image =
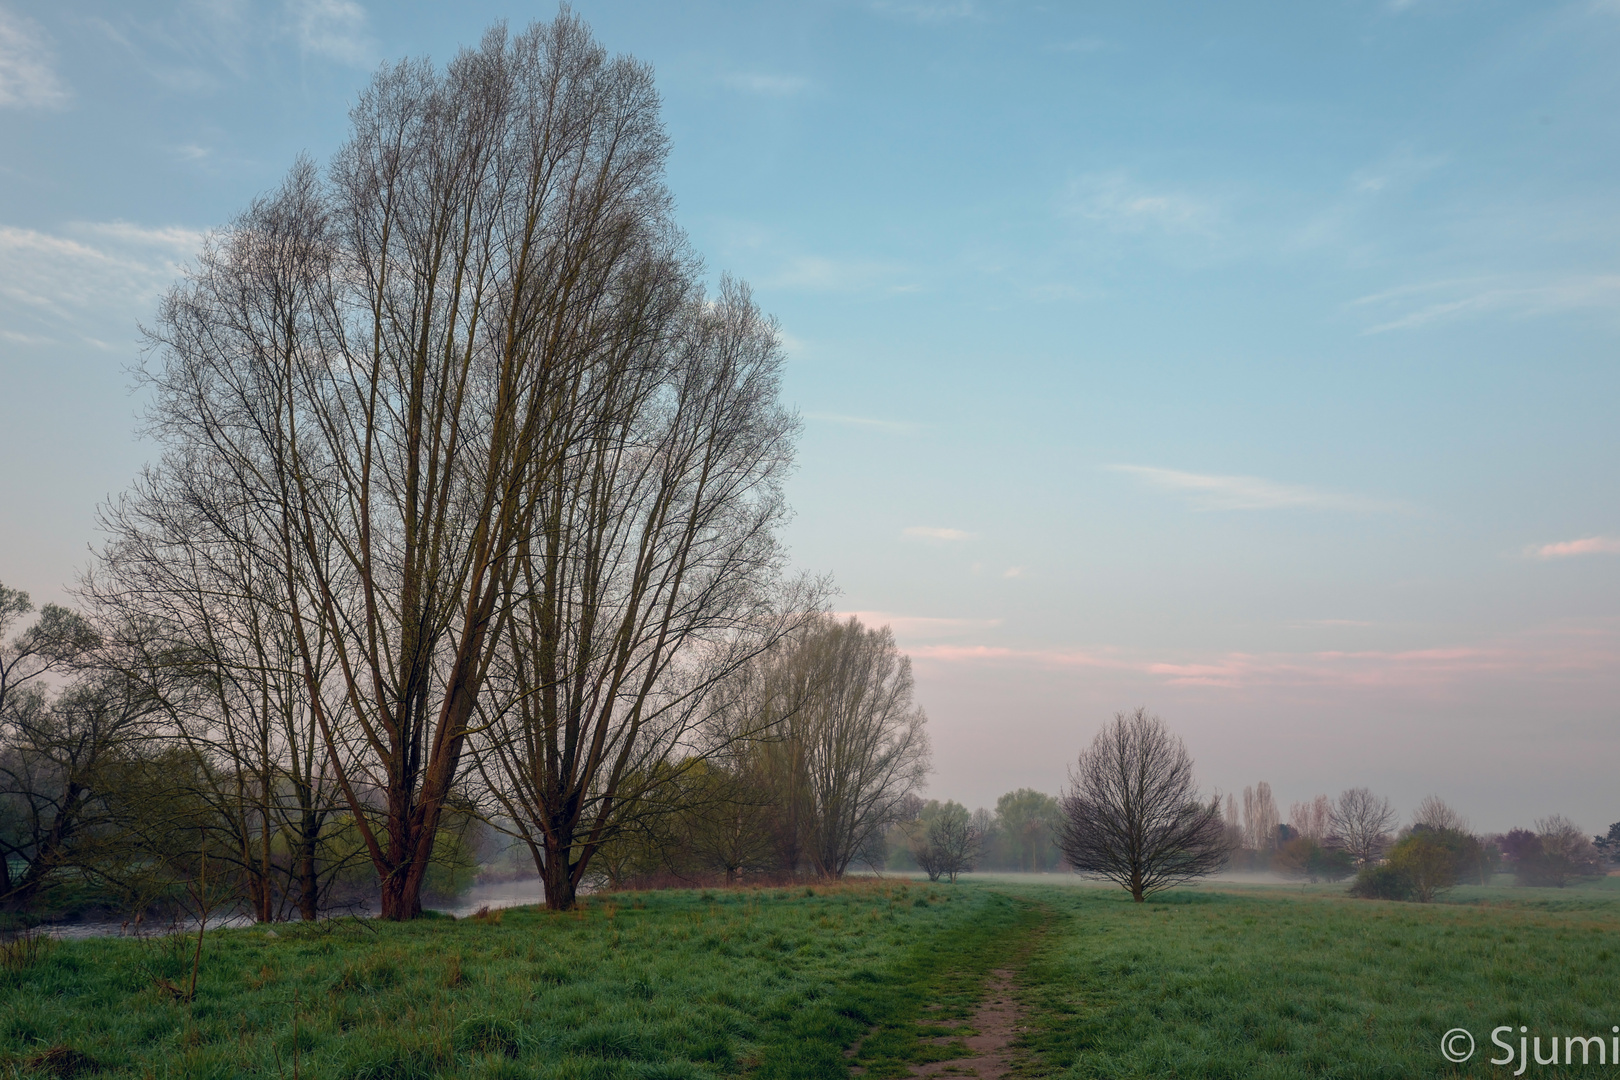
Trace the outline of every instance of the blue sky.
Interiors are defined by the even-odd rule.
[[[1267,779],[1284,802],[1367,783],[1408,809],[1435,792],[1490,829],[1561,811],[1595,831],[1620,817],[1613,775],[1620,743],[1620,424],[1620,4],[1413,0],[1409,3],[1048,5],[963,1],[739,4],[580,3],[603,44],[655,65],[673,146],[668,173],[681,221],[712,270],[742,276],[781,323],[790,356],[787,396],[806,416],[789,538],[797,565],[835,576],[839,608],[891,623],[913,657],[937,752],[932,793],[978,805],[1019,784],[1057,790],[1067,763],[1111,711],[1147,703],[1188,739],[1206,784],[1228,790]],[[496,19],[549,18],[554,7],[315,0],[0,3],[0,581],[59,599],[94,543],[94,511],[153,455],[135,435],[137,326],[208,229],[272,186],[301,151],[324,159],[343,139],[348,104],[385,57],[450,55]]]

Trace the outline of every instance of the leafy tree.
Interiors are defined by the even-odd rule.
[[[1403,875],[1409,884],[1412,897],[1420,902],[1429,902],[1440,892],[1453,886],[1457,879],[1457,857],[1452,845],[1447,844],[1436,830],[1420,826],[1391,847],[1387,856],[1388,866]],[[1457,833],[1452,834],[1470,840]]]
[[[1044,871],[1050,866],[1056,851],[1053,841],[1061,827],[1062,815],[1059,800],[1054,796],[1029,788],[1022,788],[1002,795],[997,801],[995,815],[995,832],[1005,846],[1011,868],[1023,871]]]
[[[1605,835],[1593,837],[1593,844],[1603,857],[1611,862],[1620,863],[1620,822],[1612,823]]]

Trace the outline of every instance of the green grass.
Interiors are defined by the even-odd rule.
[[[1026,999],[1032,1010],[1029,1072],[1068,1078],[1203,1077],[1207,1078],[1506,1076],[1518,1066],[1491,1066],[1490,1030],[1500,1025],[1527,1026],[1532,1035],[1608,1035],[1620,1014],[1620,892],[1608,883],[1564,890],[1481,888],[1455,890],[1447,903],[1423,905],[1350,900],[1337,887],[1205,887],[1174,891],[1139,906],[1118,890],[1052,887],[1020,890],[1050,907],[1055,921],[1025,974]],[[1450,1065],[1440,1056],[1440,1036],[1455,1026],[1471,1031],[1479,1049],[1467,1065]],[[1595,1065],[1553,1069],[1559,1076],[1615,1075]]]
[[[542,1077],[548,1080],[698,1080],[750,1070],[788,1080],[844,1073],[841,1049],[871,1026],[920,1009],[928,979],[944,984],[987,958],[986,941],[1017,926],[1021,906],[994,892],[885,882],[824,889],[650,893],[597,899],[578,915],[506,910],[498,923],[433,919],[402,925],[339,923],[209,933],[196,1001],[177,1002],[160,981],[186,986],[194,938],[147,940],[96,939],[61,943],[26,971],[0,971],[0,1074],[44,1074],[52,1046],[89,1056],[105,1075],[184,1077],[293,1076],[295,1049],[301,1078]],[[874,1064],[916,1051],[916,1039],[893,1041]]]
[[[1028,1014],[1020,1071],[1030,1077],[1371,1077],[1508,1076],[1514,1068],[1489,1066],[1491,1028],[1524,1025],[1543,1036],[1605,1034],[1620,1018],[1620,889],[1610,882],[1564,890],[1457,889],[1445,904],[1417,905],[1348,900],[1338,886],[1209,886],[1175,891],[1140,906],[1116,889],[983,881],[953,887],[887,880],[826,889],[649,893],[597,898],[581,915],[510,909],[498,923],[434,919],[403,925],[340,923],[210,933],[195,1003],[177,1002],[162,984],[186,985],[193,939],[65,941],[25,967],[0,968],[0,1077],[62,1075],[157,1077],[293,1076],[322,1078],[521,1077],[543,1080],[843,1080],[855,1064],[872,1080],[902,1077],[913,1064],[957,1056],[963,1031],[941,1023],[970,1017],[989,967],[1015,966]],[[1438,1054],[1441,1033],[1466,1027],[1480,1044],[1473,1062],[1451,1067]],[[1560,1077],[1620,1073],[1597,1065],[1552,1069]]]

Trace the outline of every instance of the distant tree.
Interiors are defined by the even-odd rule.
[[[1342,848],[1323,845],[1317,847],[1308,864],[1308,871],[1313,881],[1319,878],[1331,882],[1340,881],[1354,872],[1354,858]]]
[[[1301,836],[1294,836],[1279,844],[1273,863],[1277,870],[1288,875],[1309,877],[1312,882],[1318,880],[1312,870],[1312,861],[1319,850],[1319,846],[1311,837]]]
[[[1542,883],[1562,887],[1577,879],[1599,876],[1603,873],[1600,854],[1582,829],[1563,815],[1553,815],[1535,822],[1540,851]]]
[[[1202,803],[1194,783],[1192,761],[1180,739],[1170,734],[1160,719],[1140,708],[1129,714],[1121,712],[1099,732],[1071,771],[1071,789],[1062,800],[1064,819],[1058,842],[1071,866],[1078,872],[1100,876],[1122,885],[1138,903],[1151,893],[1216,872],[1230,852],[1218,797]]]
[[[1413,899],[1414,889],[1410,878],[1404,870],[1387,863],[1369,863],[1362,866],[1349,890],[1350,895],[1360,898],[1403,901]]]
[[[1290,804],[1289,825],[1298,835],[1312,839],[1320,844],[1328,836],[1331,827],[1332,801],[1325,795],[1318,795],[1311,802]]]
[[[1368,788],[1354,788],[1343,791],[1333,808],[1330,821],[1333,834],[1354,858],[1359,866],[1365,866],[1377,860],[1388,843],[1388,832],[1396,821],[1395,811],[1387,798],[1374,795]]]
[[[1414,899],[1420,902],[1429,902],[1440,892],[1455,884],[1458,876],[1458,860],[1456,851],[1438,831],[1425,826],[1420,826],[1389,848],[1387,857],[1388,865],[1406,876]],[[1448,830],[1455,837],[1471,840],[1467,835],[1454,830]]]
[[[1420,802],[1413,816],[1414,825],[1421,825],[1437,831],[1444,830],[1465,833],[1468,829],[1468,820],[1436,796],[1430,795]]]
[[[1594,847],[1607,861],[1620,863],[1620,823],[1612,823],[1605,835],[1592,837]]]
[[[846,620],[822,619],[805,629],[793,647],[797,653],[792,662],[802,689],[792,697],[804,703],[785,722],[785,736],[804,770],[804,852],[817,875],[837,878],[877,839],[881,839],[905,797],[923,784],[930,767],[925,712],[915,702],[910,660],[898,651],[889,628],[868,629],[852,616]]]
[[[1519,885],[1562,887],[1579,878],[1597,876],[1603,872],[1600,852],[1578,827],[1561,815],[1537,820],[1534,831],[1516,828],[1497,838],[1496,843]]]
[[[1057,797],[1029,788],[1023,788],[1002,795],[996,802],[996,832],[1004,844],[1015,868],[1021,871],[1037,871],[1046,869],[1045,855],[1061,823],[1061,813]]]
[[[972,870],[984,835],[963,806],[951,801],[931,808],[933,812],[916,822],[911,837],[910,849],[917,864],[933,882],[946,875],[953,884],[960,873]]]
[[[1243,810],[1244,848],[1258,852],[1271,850],[1276,846],[1279,817],[1269,783],[1262,781],[1252,788],[1246,787],[1243,793]]]
[[[19,621],[34,610],[29,594],[0,584],[0,716],[4,713],[9,698],[26,684],[70,665],[96,644],[97,637],[89,623],[78,613],[55,604],[46,604],[36,621],[26,629],[12,634]]]

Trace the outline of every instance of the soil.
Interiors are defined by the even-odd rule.
[[[910,1074],[915,1077],[949,1077],[972,1076],[984,1080],[996,1080],[1007,1075],[1011,1069],[1012,1045],[1022,1030],[1022,1010],[1014,998],[1013,970],[997,969],[991,972],[986,984],[986,992],[970,1019],[955,1024],[924,1018],[924,1022],[945,1027],[964,1027],[977,1033],[962,1037],[970,1052],[967,1056],[911,1067]],[[951,1037],[935,1040],[942,1045],[952,1042]]]

